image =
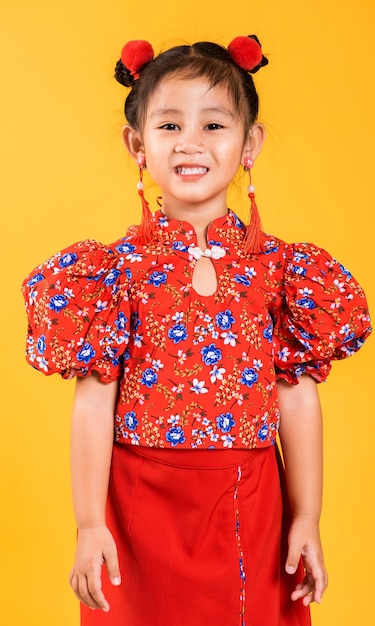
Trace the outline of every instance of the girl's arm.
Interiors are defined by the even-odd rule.
[[[288,492],[292,511],[292,522],[289,534],[289,549],[285,567],[288,573],[295,573],[301,554],[306,572],[305,580],[298,585],[292,595],[293,601],[302,598],[306,606],[313,601],[320,603],[328,582],[327,574],[325,569],[319,531],[319,524],[322,501],[322,415],[316,382],[310,376],[304,375],[299,378],[299,385],[290,385],[283,381],[278,381],[278,393],[281,418],[280,437],[284,460]]]
[[[112,536],[106,525],[105,511],[113,442],[114,414],[118,388],[117,382],[106,384],[102,384],[94,372],[90,377],[77,379],[77,384],[72,416],[71,461],[73,504],[78,530],[78,535],[74,566],[70,575],[71,586],[80,601],[92,608],[99,608],[105,611],[110,610],[101,588],[101,568],[105,562],[111,582],[116,585],[120,584],[120,574],[116,546]]]

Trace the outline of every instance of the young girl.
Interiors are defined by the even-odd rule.
[[[267,63],[257,37],[237,37],[227,48],[206,42],[172,48],[154,58],[151,45],[141,40],[127,43],[116,68],[116,79],[131,89],[125,104],[124,144],[141,169],[138,187],[143,209],[142,223],[110,247],[94,241],[82,241],[54,256],[25,279],[24,290],[29,318],[27,361],[48,375],[57,371],[65,378],[78,376],[72,426],[72,481],[78,540],[70,584],[82,604],[82,626],[305,626],[310,624],[309,603],[321,601],[327,582],[319,534],[322,482],[322,425],[316,383],[327,378],[331,360],[347,357],[359,348],[370,331],[365,295],[350,273],[323,250],[306,243],[289,245],[261,231],[251,181],[248,189],[252,217],[247,228],[226,203],[227,188],[241,164],[248,173],[264,142],[265,130],[257,121],[258,98],[251,75]],[[151,215],[144,194],[142,174],[145,167],[162,190],[162,208]],[[286,472],[274,444],[279,431]]]

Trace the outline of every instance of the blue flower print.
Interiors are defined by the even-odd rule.
[[[46,339],[45,335],[41,335],[37,340],[37,350],[39,354],[44,354],[44,353],[46,349]]]
[[[208,346],[204,346],[201,350],[202,359],[205,365],[215,365],[220,361],[222,357],[222,353],[220,349],[216,347],[214,343],[212,343]]]
[[[250,267],[246,266],[245,269],[245,274],[236,274],[235,277],[235,281],[240,284],[242,284],[245,286],[249,286],[252,284],[252,280],[257,274],[254,268],[255,267]]]
[[[90,343],[86,342],[82,347],[79,353],[77,353],[77,360],[83,362],[87,365],[90,361],[92,359],[95,357],[96,353],[95,349],[92,347]]]
[[[273,340],[273,326],[274,325],[270,324],[263,330],[263,334],[264,338],[268,340],[270,344]]]
[[[231,428],[235,426],[235,421],[233,418],[233,414],[229,412],[227,412],[219,415],[216,419],[217,426],[223,433],[227,433],[230,432]]]
[[[132,276],[132,273],[130,269],[128,268],[125,269],[125,274],[128,280],[131,280]]]
[[[173,327],[168,330],[168,337],[173,340],[173,343],[176,344],[180,343],[182,341],[187,339],[188,335],[186,326],[183,324],[175,324]]]
[[[160,227],[168,227],[168,219],[166,215],[160,215],[159,218],[158,222]]]
[[[154,271],[150,276],[148,281],[146,283],[151,284],[155,287],[160,287],[161,284],[165,284],[167,279],[167,274],[164,272],[160,272]]]
[[[270,254],[275,253],[277,252],[279,248],[279,244],[277,243],[273,240],[265,242],[265,254]]]
[[[38,273],[32,277],[27,283],[27,286],[30,287],[34,286],[34,285],[43,280],[44,280],[44,276],[42,273]]]
[[[355,334],[353,331],[352,333],[345,337],[344,342],[347,343],[351,343],[355,338]]]
[[[244,229],[244,225],[243,223],[238,217],[235,213],[231,213],[232,218],[233,216],[235,226],[240,229]]]
[[[61,268],[65,268],[76,263],[78,256],[76,253],[66,253],[60,258],[59,263],[58,263]]]
[[[126,325],[128,322],[129,321],[127,317],[123,312],[119,312],[118,315],[118,316],[114,323],[118,331],[122,331],[125,330],[126,326]]]
[[[258,381],[258,375],[257,371],[253,368],[249,368],[245,367],[243,371],[241,376],[241,380],[240,382],[250,388]]]
[[[291,264],[290,269],[292,272],[293,273],[302,276],[306,276],[306,269],[301,267],[297,265],[292,265]]]
[[[257,436],[260,441],[263,442],[266,440],[268,433],[268,425],[264,423],[258,431]]]
[[[141,379],[141,384],[145,385],[146,387],[151,388],[157,382],[158,378],[158,376],[156,372],[151,368],[147,368],[142,374]]]
[[[133,252],[136,250],[136,246],[133,244],[129,242],[126,241],[117,245],[114,249],[121,254],[128,254]]]
[[[315,303],[311,298],[307,297],[304,297],[296,300],[296,304],[302,308],[307,309],[312,309],[316,308],[316,304]]]
[[[92,281],[98,282],[103,274],[104,273],[102,269],[94,275],[92,276],[87,276],[85,280]]]
[[[247,276],[245,275],[236,274],[235,277],[235,281],[240,284],[242,284],[245,286],[250,286],[251,284],[251,282]]]
[[[298,263],[302,260],[306,260],[309,259],[309,254],[299,251],[295,251],[293,254],[293,260],[297,263]]]
[[[343,265],[340,263],[338,263],[340,269],[345,276],[347,276],[348,279],[352,279],[352,275],[350,271]]]
[[[136,417],[136,413],[133,411],[129,411],[125,413],[124,418],[125,423],[127,427],[130,431],[135,431],[139,423],[138,419]]]
[[[235,322],[235,318],[232,313],[229,309],[224,310],[226,311],[219,312],[216,316],[216,322],[220,329],[223,330],[229,330]]]
[[[116,281],[120,274],[120,271],[115,269],[114,269],[110,271],[109,271],[105,278],[104,277],[103,283],[107,286],[113,285]]]
[[[307,340],[315,338],[314,337],[314,335],[303,329],[300,329],[299,333],[301,337]],[[293,335],[293,333],[295,328],[293,325],[291,331]]]
[[[119,365],[122,361],[122,357],[121,355],[117,356],[118,350],[117,348],[113,348],[109,346],[106,346],[103,352],[111,361],[111,362],[114,366]]]
[[[104,347],[103,353],[111,359],[115,358],[115,357],[118,352],[118,348],[112,348],[112,347],[107,345],[107,346]],[[101,341],[99,345],[103,345]]]
[[[172,244],[172,248],[173,250],[186,252],[188,249],[188,248],[183,242],[178,240],[179,241],[174,241]]]
[[[296,378],[300,376],[306,372],[306,365],[302,364],[300,365],[296,366],[294,371],[294,375]],[[314,364],[315,363],[311,363],[309,364],[311,368],[318,370],[320,369],[319,364],[320,363]]]
[[[142,323],[141,318],[140,320],[138,312],[133,312],[131,315],[130,326],[132,331],[135,332],[138,330]]]
[[[351,328],[349,324],[347,323],[340,328],[339,332],[342,336],[343,334],[343,340],[346,342],[351,340],[355,335],[351,332]]]
[[[67,307],[69,303],[68,299],[63,295],[62,294],[58,294],[51,297],[48,307],[49,306],[50,309],[59,312],[63,309]]]
[[[183,430],[181,427],[177,426],[178,427],[173,427],[169,429],[166,433],[166,441],[170,443],[172,447],[176,447],[179,444],[183,444],[186,440],[186,438]]]

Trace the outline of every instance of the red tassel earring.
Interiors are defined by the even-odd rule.
[[[256,253],[260,252],[262,245],[262,227],[259,212],[255,200],[255,188],[252,184],[251,175],[251,169],[253,166],[253,160],[248,156],[244,156],[243,163],[244,170],[249,173],[249,184],[247,189],[250,200],[251,213],[249,226],[247,226],[244,245],[244,251],[252,253]]]
[[[141,223],[137,231],[137,241],[141,244],[146,244],[152,241],[154,233],[154,220],[153,215],[149,207],[149,204],[145,198],[144,194],[143,171],[146,167],[146,162],[145,155],[140,155],[137,161],[139,169],[139,181],[137,184],[138,193],[141,199],[142,207],[142,216]]]

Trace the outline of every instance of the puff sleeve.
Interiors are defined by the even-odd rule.
[[[129,276],[124,266],[124,258],[99,242],[88,240],[74,245],[58,253],[34,270],[24,281],[22,286],[28,318],[28,329],[26,359],[35,368],[47,375],[57,372],[65,378],[76,376],[85,376],[94,370],[99,373],[102,381],[108,383],[120,377],[122,372],[122,358],[129,339],[129,309],[128,290]]]
[[[360,348],[371,331],[370,320],[365,296],[363,290],[347,269],[335,260],[325,251],[309,243],[286,245],[285,258],[283,304],[276,315],[274,334],[275,346],[275,365],[277,377],[296,384],[298,376],[306,372],[320,382],[326,379],[331,367],[331,360],[348,357]]]

